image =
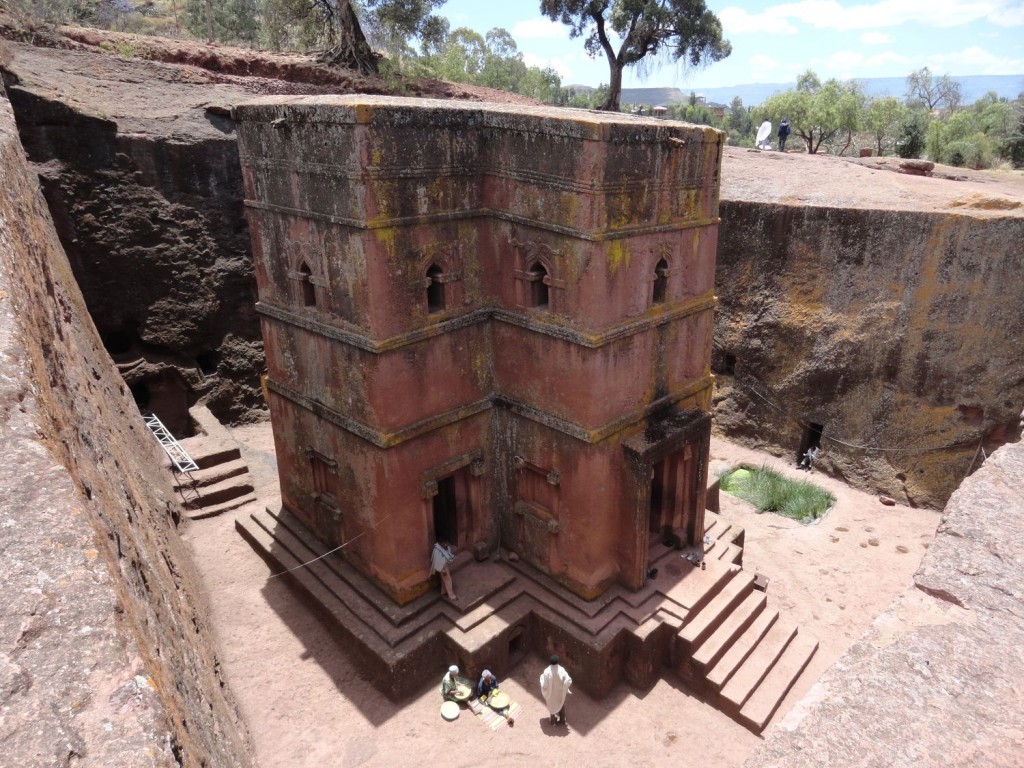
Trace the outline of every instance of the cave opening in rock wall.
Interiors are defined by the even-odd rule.
[[[798,462],[810,448],[820,448],[824,425],[812,422],[805,423],[800,446],[797,456]]]
[[[130,391],[141,413],[152,412],[176,438],[189,437],[195,433],[189,413],[191,391],[185,382],[175,371],[166,370],[157,374],[138,379],[130,384]]]
[[[120,330],[113,330],[102,334],[102,343],[109,354],[113,357],[125,354],[131,351],[134,345],[134,338],[133,334]]]

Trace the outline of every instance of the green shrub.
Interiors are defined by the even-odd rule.
[[[792,480],[763,465],[755,469],[740,467],[720,476],[721,489],[751,503],[761,512],[772,512],[801,521],[808,521],[820,517],[835,501],[835,497],[826,490],[806,481]]]

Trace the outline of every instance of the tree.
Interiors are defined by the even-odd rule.
[[[898,130],[895,145],[896,153],[900,158],[920,158],[925,148],[925,142],[932,119],[931,113],[921,107],[908,109],[901,120]]]
[[[1005,149],[1007,159],[1012,163],[1015,168],[1024,168],[1024,93],[1021,93],[1012,104],[1016,117],[1016,127],[1007,141]]]
[[[208,42],[220,41],[225,42],[244,42],[254,46],[260,35],[260,12],[258,0],[226,0],[214,4],[211,0],[187,0],[184,9],[184,24],[189,31],[198,36],[206,38]]]
[[[278,48],[297,43],[301,47],[324,47],[319,59],[328,64],[356,70],[366,74],[378,74],[381,56],[374,48],[390,51],[399,57],[407,51],[409,38],[429,38],[444,21],[431,14],[433,9],[443,4],[444,0],[262,0],[264,19],[264,37],[272,47]]]
[[[933,77],[928,67],[924,67],[911,73],[907,78],[907,93],[906,100],[909,106],[922,106],[929,111],[944,109],[951,111],[958,109],[963,100],[962,86],[948,75],[944,75],[938,78]]]
[[[445,0],[360,0],[360,16],[368,39],[375,49],[382,50],[394,59],[399,60],[412,49],[407,45],[410,39],[417,38],[422,42],[437,38],[442,32],[447,34],[448,24],[446,19],[433,15],[433,10],[444,4]]]
[[[735,96],[731,102],[725,120],[725,127],[729,134],[730,142],[738,146],[755,135],[754,123],[750,108],[744,106],[741,97]]]
[[[865,97],[857,83],[842,83],[832,78],[823,84],[813,71],[807,70],[798,77],[796,90],[773,95],[762,106],[762,111],[775,122],[787,117],[794,132],[802,138],[809,154],[816,154],[824,143],[831,142],[841,133],[846,133],[846,142],[839,155],[851,145],[853,132],[858,129]]]
[[[470,83],[527,95],[545,102],[565,104],[571,96],[561,88],[561,80],[557,73],[549,68],[528,67],[513,37],[504,28],[494,28],[484,36],[468,28],[462,27],[448,33],[445,29],[442,34],[423,45],[424,54],[416,63],[415,69],[420,75],[432,76],[456,82]]]
[[[570,27],[572,38],[585,37],[584,47],[592,57],[603,51],[609,64],[610,80],[607,98],[600,108],[604,110],[619,111],[623,72],[626,67],[649,62],[651,57],[663,56],[674,61],[684,60],[694,67],[723,59],[731,53],[731,44],[723,38],[720,20],[706,8],[704,0],[541,0],[541,11],[551,20],[560,21]],[[617,50],[613,46],[611,32],[621,41]]]
[[[324,27],[324,32],[331,45],[317,57],[322,63],[354,70],[364,74],[379,74],[378,62],[381,55],[374,52],[368,42],[362,29],[359,18],[350,0],[311,0],[312,9],[320,18]]]
[[[936,161],[956,166],[969,167],[976,169],[991,167],[999,158],[1009,158],[1012,154],[1013,139],[1017,126],[1015,109],[1008,100],[999,98],[995,93],[990,92],[967,108],[957,110],[944,119],[933,123],[927,137],[928,154]]]
[[[878,156],[882,156],[887,151],[893,149],[898,137],[899,128],[906,114],[906,108],[894,97],[888,97],[871,99],[866,114],[866,127],[875,143],[875,148]]]

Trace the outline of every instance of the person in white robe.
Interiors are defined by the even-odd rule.
[[[551,655],[550,664],[541,674],[539,679],[542,694],[545,700],[550,716],[551,725],[565,724],[565,700],[570,691],[572,679],[565,669],[559,663],[558,655]]]

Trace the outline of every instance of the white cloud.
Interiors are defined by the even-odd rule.
[[[837,79],[846,80],[875,76],[870,71],[884,68],[892,64],[898,64],[909,67],[910,63],[908,58],[900,54],[890,51],[868,56],[856,51],[838,51],[828,56],[823,63],[823,69],[829,72],[834,72]]]
[[[906,23],[932,27],[954,27],[985,20],[1001,26],[1024,26],[1024,9],[1018,0],[880,0],[876,2],[845,6],[835,0],[800,0],[769,7],[762,15],[790,19],[815,27],[844,30],[875,29],[898,26]]]
[[[517,22],[511,30],[511,36],[517,40],[559,38],[564,39],[568,38],[568,27],[558,22],[545,18],[534,18],[524,21]]]
[[[786,65],[771,57],[763,55],[753,55],[750,60],[750,77],[753,82],[787,82],[795,79],[796,66]]]
[[[546,57],[534,53],[524,52],[523,57],[524,63],[528,66],[534,66],[542,69],[550,67],[555,70],[563,81],[563,85],[589,82],[596,79],[594,73],[598,72],[597,78],[604,82],[608,80],[607,66],[602,64],[602,59],[595,68],[595,61],[582,52],[565,53],[559,56]]]
[[[758,14],[750,14],[744,9],[732,6],[720,10],[717,15],[721,22],[726,36],[749,33],[786,34],[796,34],[797,29],[787,21],[784,17],[767,12]]]
[[[1015,2],[1007,4],[1007,7],[1001,9],[995,12],[988,17],[990,21],[994,24],[1002,26],[1024,26],[1024,5]]]
[[[874,31],[861,34],[859,38],[862,43],[866,45],[880,45],[892,43],[892,37],[886,33]]]
[[[866,58],[864,62],[865,66],[872,67],[883,67],[889,64],[897,64],[906,65],[910,63],[910,59],[903,55],[890,51],[874,55]]]
[[[966,69],[974,70],[968,74],[1009,75],[1016,75],[1024,71],[1024,58],[1016,59],[996,56],[979,46],[970,46],[960,51],[944,54],[933,54],[927,57],[926,64],[934,72],[946,72],[950,67],[954,67],[961,72]]]

